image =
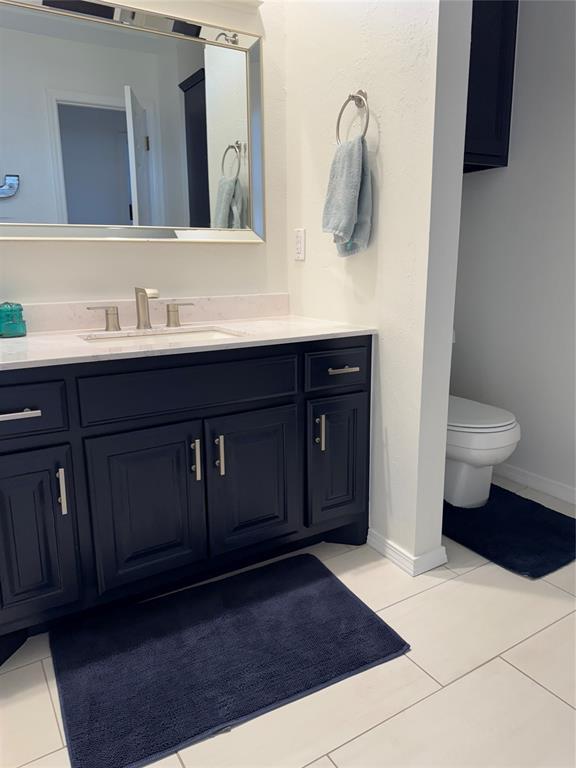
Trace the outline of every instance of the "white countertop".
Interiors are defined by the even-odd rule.
[[[375,329],[338,322],[290,316],[233,320],[221,320],[189,324],[181,328],[209,327],[224,331],[228,330],[239,335],[211,340],[194,339],[193,335],[182,333],[182,340],[171,335],[169,340],[161,336],[129,337],[110,341],[100,339],[96,342],[84,340],[83,336],[94,334],[94,330],[58,331],[39,333],[31,333],[25,337],[10,339],[0,338],[0,371],[66,364],[193,353],[200,352],[358,336],[376,333]]]

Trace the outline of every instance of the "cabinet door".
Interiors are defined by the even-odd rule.
[[[100,590],[104,591],[118,586],[203,559],[207,552],[206,528],[201,449],[201,421],[178,424],[86,440],[96,557]]]
[[[368,413],[368,393],[363,393],[316,400],[308,403],[308,498],[309,508],[308,521],[311,526],[343,518],[350,518],[366,512],[368,475],[368,444],[369,436]]]
[[[301,483],[298,459],[298,431],[296,406],[292,405],[207,420],[205,427],[206,437],[211,463],[208,473],[208,499],[211,553],[217,554],[247,546],[294,532],[302,523]]]
[[[0,457],[0,623],[40,613],[44,610],[75,601],[79,592],[76,547],[74,530],[75,506],[70,449],[66,445],[8,455]]]
[[[512,105],[517,17],[518,7],[517,0],[474,0],[473,5],[465,148],[465,171],[507,165]]]

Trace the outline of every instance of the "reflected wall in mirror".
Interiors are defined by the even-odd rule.
[[[17,192],[0,199],[0,237],[16,225],[75,225],[54,227],[53,235],[88,236],[135,236],[150,227],[172,230],[166,237],[179,236],[179,230],[190,228],[225,230],[256,230],[262,227],[261,169],[258,38],[100,3],[65,0],[0,0],[0,184],[5,174],[19,176]],[[43,226],[35,234],[51,230]]]

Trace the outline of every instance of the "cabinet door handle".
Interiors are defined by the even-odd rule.
[[[68,513],[68,508],[67,493],[66,484],[65,469],[61,467],[57,471],[56,476],[58,480],[60,496],[58,497],[58,501],[61,507],[61,514],[65,517]]]
[[[316,423],[320,425],[320,435],[315,438],[315,443],[319,445],[322,452],[326,452],[326,417],[324,413],[320,417],[316,418]]]
[[[219,469],[219,473],[222,478],[226,474],[225,451],[225,440],[224,435],[219,435],[219,437],[215,439],[215,443],[219,448],[219,457],[217,461],[216,460],[216,465]]]
[[[191,443],[191,447],[194,453],[194,463],[191,468],[194,473],[195,471],[195,478],[199,483],[202,479],[202,466],[201,447],[201,443],[200,439],[195,439],[193,443]]]
[[[10,413],[0,414],[0,422],[4,422],[17,420],[31,418],[42,417],[42,409],[34,409],[26,408],[21,411],[15,412]]]
[[[358,373],[360,372],[360,366],[350,366],[346,365],[345,367],[341,368],[331,368],[333,367],[328,368],[328,374],[331,376],[347,374]]]

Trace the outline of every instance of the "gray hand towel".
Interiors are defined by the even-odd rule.
[[[236,178],[221,177],[219,181],[214,216],[214,220],[211,225],[216,228],[230,228],[231,206],[236,187]]]
[[[226,229],[231,228],[239,229],[244,227],[244,197],[241,184],[239,180],[235,178],[220,177],[215,208],[214,219],[212,226],[216,228]]]
[[[350,255],[367,246],[370,238],[372,215],[372,186],[366,144],[362,136],[338,145],[332,165],[323,216],[323,231],[333,234],[333,239],[337,246],[338,254],[344,256]]]
[[[244,228],[245,215],[245,200],[242,185],[239,179],[237,179],[231,203],[231,218],[230,227],[236,229],[240,229]]]

